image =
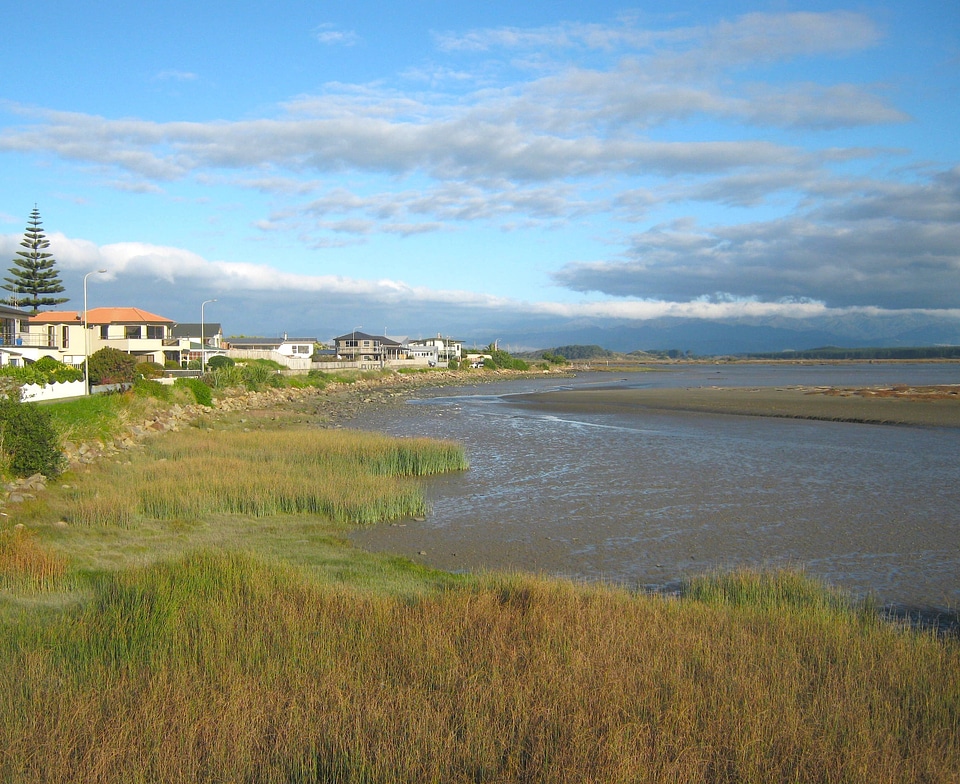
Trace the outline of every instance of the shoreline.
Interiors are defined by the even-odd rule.
[[[511,396],[511,402],[547,410],[595,413],[646,410],[801,419],[864,424],[960,428],[960,385],[931,387],[886,387],[864,388],[810,387],[708,387],[665,389],[638,389],[600,388],[541,392]]]

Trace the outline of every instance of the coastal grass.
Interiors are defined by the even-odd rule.
[[[205,552],[144,568],[104,573],[93,583],[90,599],[53,616],[8,618],[0,638],[0,779],[21,782],[305,782],[328,781],[401,782],[953,782],[960,771],[960,649],[956,640],[908,631],[840,608],[812,613],[794,606],[647,596],[611,587],[511,575],[475,576],[420,595],[404,597],[321,584],[300,568],[243,554]],[[740,581],[776,584],[778,577],[745,574]]]
[[[255,519],[280,515],[317,515],[336,523],[363,525],[426,513],[422,489],[410,479],[468,467],[462,448],[453,443],[427,439],[392,439],[378,434],[338,430],[275,430],[267,433],[220,430],[171,433],[152,442],[128,463],[114,464],[97,473],[80,476],[48,505],[71,525],[135,527],[145,520],[192,521],[215,515],[240,515]]]
[[[351,548],[342,537],[348,526],[385,519],[405,504],[421,510],[418,490],[396,502],[422,476],[466,467],[462,451],[455,444],[276,424],[255,432],[190,428],[147,441],[141,450],[70,473],[38,498],[19,505],[0,532],[0,782],[230,782],[960,782],[960,639],[888,624],[869,608],[796,572],[721,572],[689,580],[678,598],[640,594],[611,586],[519,575],[454,575]]]

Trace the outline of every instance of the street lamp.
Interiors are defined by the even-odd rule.
[[[86,273],[83,278],[83,293],[84,303],[83,318],[84,340],[84,380],[85,384],[84,391],[84,395],[89,395],[88,354],[89,356],[89,340],[87,320],[87,278],[93,274],[103,274],[107,272],[106,268]]]
[[[217,302],[217,299],[211,299],[202,302],[201,307],[201,373],[205,372],[205,357],[206,353],[204,313],[204,306],[209,303]]]
[[[353,331],[353,349],[354,361],[359,363],[360,360],[358,359],[359,347],[357,343],[356,336],[356,332],[362,328],[362,326],[356,326]]]

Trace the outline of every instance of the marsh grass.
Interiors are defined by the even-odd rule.
[[[452,445],[406,440],[399,442],[354,431],[290,430],[251,432],[190,429],[151,441],[127,463],[103,463],[76,474],[17,511],[29,529],[3,529],[0,546],[0,781],[33,782],[593,782],[957,782],[960,768],[960,640],[901,628],[798,573],[722,572],[690,581],[678,599],[639,595],[616,588],[523,576],[444,574],[398,559],[353,551],[339,539],[355,510],[338,523],[317,499],[389,496],[418,476],[464,467],[462,452]]]
[[[874,619],[873,624],[841,610],[818,618],[789,605],[749,613],[750,605],[656,598],[604,587],[518,576],[480,576],[439,591],[403,598],[319,585],[299,569],[239,554],[200,553],[176,562],[104,575],[95,583],[91,600],[47,624],[13,623],[0,640],[1,756],[0,779],[24,782],[209,781],[527,782],[952,782],[960,768],[960,654],[956,641],[903,631]]]
[[[264,432],[208,431],[204,433],[172,433],[150,445],[146,452],[128,465],[113,465],[103,474],[81,478],[61,502],[63,518],[75,525],[132,527],[143,519],[194,520],[215,515],[244,515],[255,519],[279,515],[318,515],[336,523],[369,524],[426,513],[421,487],[410,479],[467,467],[462,448],[452,443],[427,439],[392,439],[372,433],[302,429]]]
[[[54,589],[58,586],[67,569],[67,559],[41,544],[34,533],[24,528],[13,527],[0,530],[0,589],[15,590],[23,587],[43,590]]]

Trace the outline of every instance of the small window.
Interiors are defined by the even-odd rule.
[[[100,325],[100,340],[107,340],[109,337],[109,325]]]
[[[140,325],[127,325],[125,328],[125,339],[132,340],[141,339],[142,332]]]
[[[147,339],[164,339],[164,327],[161,325],[156,326],[152,326],[148,325],[146,329],[147,331]]]

